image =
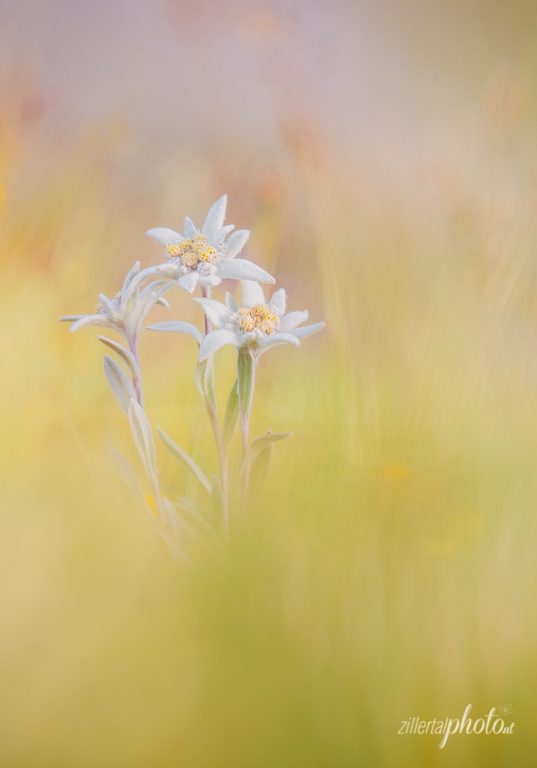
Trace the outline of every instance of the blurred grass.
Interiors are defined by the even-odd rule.
[[[79,146],[61,149],[33,175],[25,157],[25,128],[7,110],[3,131],[0,249],[4,257],[0,309],[4,374],[0,380],[2,498],[0,652],[0,764],[11,767],[156,766],[259,768],[315,766],[531,766],[535,755],[536,522],[537,310],[535,159],[528,170],[522,152],[535,120],[496,136],[493,115],[482,127],[479,170],[441,165],[407,198],[352,174],[325,140],[297,125],[282,130],[284,160],[242,191],[225,166],[217,180],[201,161],[181,177],[158,178],[162,197],[131,187],[116,164],[121,135],[105,127],[87,135]],[[157,254],[141,234],[150,224],[179,224],[179,211],[198,216],[226,181],[232,189],[230,220],[253,227],[252,254],[290,286],[290,308],[312,307],[312,318],[325,316],[328,329],[296,350],[278,349],[263,359],[256,396],[254,431],[290,430],[293,440],[276,446],[270,481],[228,543],[197,553],[191,567],[176,566],[157,538],[145,511],[123,484],[113,449],[131,453],[125,421],[104,385],[99,348],[91,330],[72,336],[56,322],[61,313],[91,309],[100,290],[112,292],[136,257],[148,264]],[[214,464],[205,419],[191,381],[195,352],[189,338],[146,337],[142,351],[150,415],[204,463]],[[397,737],[403,718],[459,717],[470,702],[475,716],[510,701],[516,726],[514,737],[453,737],[440,753],[437,737]],[[161,450],[162,472],[179,494],[188,481]],[[197,314],[179,294],[168,316]],[[217,363],[229,385],[232,357],[224,351]]]

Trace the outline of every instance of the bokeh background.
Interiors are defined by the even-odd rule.
[[[166,768],[342,768],[358,766],[534,766],[536,753],[537,445],[537,6],[531,0],[430,2],[279,1],[3,0],[0,4],[0,210],[1,298],[0,763],[7,768]],[[323,334],[304,341],[301,349],[279,348],[262,360],[253,429],[294,432],[293,439],[276,446],[270,480],[228,542],[194,551],[189,565],[175,562],[154,531],[151,518],[128,484],[117,451],[135,461],[125,421],[106,386],[95,329],[72,336],[57,321],[61,314],[93,310],[98,292],[114,293],[134,259],[150,265],[161,255],[143,231],[157,225],[179,227],[185,213],[199,220],[212,200],[229,192],[229,220],[253,231],[248,253],[288,287],[291,305],[328,321]],[[141,344],[149,414],[209,469],[214,466],[206,421],[192,382],[195,351],[188,337],[152,336]],[[402,719],[458,717],[470,702],[476,715],[511,704],[514,736],[453,736],[442,752],[435,736],[397,736]],[[161,471],[173,493],[189,493],[189,478],[161,450]],[[170,310],[155,310],[155,318],[199,317],[179,292]],[[229,384],[233,354],[219,356],[219,375]]]

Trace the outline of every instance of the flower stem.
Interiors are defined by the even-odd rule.
[[[203,298],[210,299],[211,297],[211,286],[202,286],[201,291]],[[205,335],[209,334],[211,330],[211,326],[210,322],[204,312],[204,323]]]
[[[250,426],[250,418],[253,401],[255,382],[256,360],[254,355],[248,347],[239,347],[237,368],[238,372],[238,392],[240,424],[242,438],[243,456],[241,475],[241,481],[242,489],[241,493],[243,510],[245,506],[248,489],[249,474],[248,467],[249,436]]]
[[[206,369],[203,375],[204,380],[203,395],[211,426],[215,442],[217,454],[220,482],[220,487],[222,498],[222,506],[224,529],[226,534],[229,534],[228,467],[228,463],[227,448],[225,447],[218,421],[215,397],[214,376],[214,368],[213,359],[211,356],[206,363]],[[211,298],[211,290],[210,286],[204,286],[201,288],[202,298]],[[211,332],[211,324],[205,315],[204,324],[205,335]]]
[[[132,381],[136,398],[137,401],[142,408],[144,407],[143,400],[143,393],[139,359],[138,352],[138,336],[132,337],[129,336],[127,340],[129,348],[135,361],[136,369],[132,376]]]
[[[255,384],[255,374],[256,362],[253,353],[246,347],[240,347],[238,354],[238,392],[240,419],[242,438],[243,452],[245,456],[248,449],[249,439],[250,417],[252,407]]]

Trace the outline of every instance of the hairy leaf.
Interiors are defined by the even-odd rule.
[[[195,373],[195,384],[205,403],[209,406],[212,411],[216,411],[216,401],[214,387],[213,362],[212,358],[209,358],[197,363]]]
[[[177,459],[185,465],[197,479],[209,494],[211,493],[211,485],[205,474],[198,465],[189,455],[186,451],[185,451],[162,430],[158,427],[158,432],[161,439],[166,446],[174,456]]]
[[[248,459],[251,462],[255,461],[256,457],[265,449],[270,446],[275,442],[279,441],[291,436],[291,433],[273,433],[269,431],[263,435],[255,439],[252,443],[250,447]]]
[[[128,411],[129,420],[133,437],[136,447],[153,487],[154,492],[158,495],[158,483],[155,445],[151,426],[143,409],[135,399],[131,399]]]
[[[185,333],[194,337],[199,345],[203,338],[203,336],[197,327],[190,323],[170,320],[171,321],[164,321],[153,324],[147,327],[148,330],[163,332],[178,333]]]
[[[136,360],[130,350],[115,340],[104,336],[98,336],[97,338],[105,345],[117,353],[126,363],[134,374],[138,373]]]
[[[129,404],[131,400],[135,396],[133,387],[131,382],[124,371],[115,360],[108,356],[104,357],[104,369],[106,377],[111,389],[123,411],[127,413],[129,409]]]

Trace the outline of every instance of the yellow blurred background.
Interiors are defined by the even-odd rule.
[[[342,768],[358,766],[535,766],[537,454],[537,6],[531,2],[398,2],[98,0],[87,2],[0,2],[0,302],[3,373],[0,380],[2,503],[0,539],[0,766],[21,767]],[[328,327],[297,350],[282,346],[262,359],[255,404],[254,432],[292,431],[292,439],[275,446],[270,480],[228,542],[195,551],[190,565],[176,564],[155,533],[149,516],[126,482],[117,451],[135,461],[126,421],[106,387],[95,328],[69,335],[60,315],[94,310],[98,292],[114,293],[134,259],[149,265],[161,254],[143,233],[151,225],[180,226],[185,213],[197,220],[223,191],[230,195],[229,221],[253,231],[247,254],[287,286],[291,309],[307,308]],[[141,350],[149,415],[212,472],[215,466],[206,419],[192,382],[196,349],[188,337],[146,334]],[[402,719],[459,717],[470,702],[475,716],[510,703],[516,727],[513,736],[453,736],[443,751],[436,736],[397,736]],[[160,469],[172,493],[190,493],[189,478],[159,446]],[[186,295],[176,291],[171,309],[155,309],[154,319],[200,319]],[[230,384],[232,353],[219,353],[218,373]]]

